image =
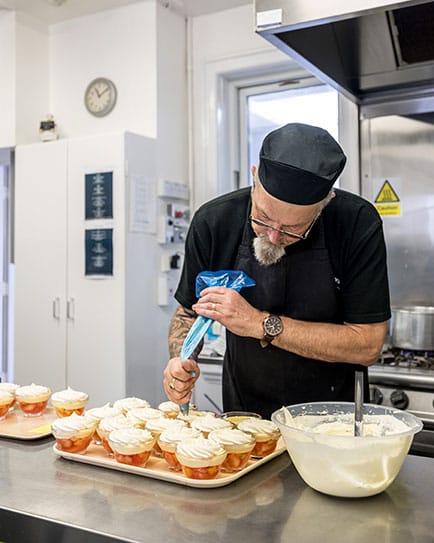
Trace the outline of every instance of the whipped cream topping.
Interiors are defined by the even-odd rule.
[[[167,429],[162,432],[159,438],[159,442],[168,443],[178,443],[185,440],[202,436],[201,432],[193,428],[185,426],[176,427]]]
[[[235,428],[225,428],[223,429],[215,430],[211,432],[208,437],[210,441],[214,441],[220,444],[224,447],[240,446],[253,447],[255,440],[253,436]]]
[[[124,428],[130,428],[135,426],[125,415],[121,414],[113,416],[104,418],[99,422],[98,429],[98,433],[102,433],[103,435],[108,436],[111,431]]]
[[[206,438],[201,437],[184,440],[186,441],[179,442],[176,448],[176,456],[181,464],[191,467],[201,467],[218,465],[222,463],[226,457],[226,451],[220,444],[213,442]]]
[[[179,411],[179,405],[171,401],[166,401],[164,402],[163,402],[158,405],[158,409],[164,413],[173,413],[171,412],[178,413]]]
[[[53,393],[51,399],[52,401],[66,403],[71,402],[80,401],[84,402],[88,400],[88,394],[80,391],[75,390],[69,387],[67,389]]]
[[[3,390],[8,392],[14,395],[17,388],[19,388],[19,385],[13,383],[7,382],[0,382],[0,391]]]
[[[120,408],[124,413],[134,408],[143,407],[150,407],[150,403],[143,399],[135,397],[128,397],[122,399],[116,400],[113,404],[115,408]]]
[[[163,417],[163,415],[161,411],[157,409],[150,407],[140,407],[138,408],[133,408],[127,412],[126,416],[135,423],[145,423],[150,420],[154,420]]]
[[[186,422],[178,419],[171,419],[163,417],[159,417],[161,418],[147,421],[146,427],[149,431],[154,432],[160,433],[167,429],[174,428],[179,428],[183,426],[186,426]]]
[[[13,401],[14,399],[14,395],[9,392],[5,390],[1,390],[0,388],[0,405],[4,405],[9,403]]]
[[[280,431],[278,427],[271,421],[264,419],[260,419],[253,418],[240,422],[238,425],[238,429],[242,431],[253,435],[258,440],[265,440],[270,438],[270,436],[275,437],[279,436]]]
[[[198,417],[194,419],[191,423],[191,427],[203,432],[208,433],[214,430],[226,428],[233,428],[232,424],[227,420],[212,416],[204,416],[202,417]]]
[[[48,387],[32,383],[31,385],[21,386],[17,388],[15,393],[18,399],[29,400],[39,400],[40,398],[47,399],[51,393],[51,391]]]
[[[89,433],[94,431],[96,425],[96,421],[85,415],[80,416],[74,413],[72,415],[56,419],[52,424],[51,428],[55,437],[71,437],[81,435],[86,435]]]
[[[86,415],[94,419],[98,422],[104,418],[106,418],[122,414],[121,410],[110,405],[110,403],[108,403],[103,406],[92,408],[86,411]]]
[[[137,454],[152,449],[155,441],[150,432],[144,429],[132,428],[125,428],[121,429],[113,430],[108,437],[111,448],[115,451],[121,454]]]

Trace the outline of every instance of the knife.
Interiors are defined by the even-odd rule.
[[[210,318],[202,316],[198,316],[194,322],[190,330],[183,343],[180,356],[182,362],[190,358],[190,357],[197,347],[214,321]],[[189,401],[179,406],[182,415],[189,415]],[[195,372],[192,372],[192,376],[195,377]]]

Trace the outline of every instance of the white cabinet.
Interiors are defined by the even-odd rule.
[[[69,386],[89,393],[91,407],[128,395],[146,397],[152,403],[159,399],[163,368],[168,358],[166,343],[169,321],[173,308],[160,309],[157,304],[156,272],[161,256],[155,232],[132,227],[133,216],[141,213],[141,219],[156,203],[153,194],[155,179],[155,141],[138,135],[124,133],[102,135],[37,144],[18,146],[16,150],[15,197],[15,259],[16,271],[15,312],[15,381],[21,384],[33,382],[49,385],[53,391]],[[102,277],[85,275],[85,230],[113,227],[113,274]],[[113,218],[85,220],[85,175],[99,172],[113,172]],[[136,200],[137,185],[152,201]]]

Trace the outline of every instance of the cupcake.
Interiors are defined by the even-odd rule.
[[[0,420],[3,420],[6,416],[13,405],[15,400],[15,396],[11,393],[5,390],[0,390]]]
[[[130,410],[134,408],[145,407],[150,407],[150,403],[143,399],[135,397],[127,397],[122,399],[116,400],[113,405],[116,408],[120,408],[123,413],[125,414]]]
[[[150,431],[156,441],[154,447],[154,453],[158,456],[162,456],[162,452],[158,443],[158,439],[161,433],[165,430],[183,427],[188,426],[185,422],[177,419],[173,419],[167,418],[163,416],[157,419],[149,420],[146,425],[146,429]]]
[[[263,419],[257,419],[253,418],[240,422],[238,425],[238,429],[252,435],[255,439],[256,443],[251,455],[258,458],[262,458],[273,452],[276,448],[278,440],[280,436],[280,432],[277,426],[271,421]]]
[[[201,431],[206,438],[211,431],[226,428],[233,428],[232,424],[228,421],[214,416],[204,416],[202,417],[197,417],[190,423],[191,427]]]
[[[179,405],[171,401],[164,401],[166,402],[161,402],[158,406],[158,410],[160,410],[165,417],[171,418],[175,418],[178,416],[179,412]]]
[[[103,418],[99,423],[96,429],[97,434],[104,448],[109,454],[113,453],[108,440],[109,434],[114,430],[129,428],[135,428],[134,424],[123,414],[119,414],[111,417]]]
[[[58,417],[64,417],[69,416],[73,413],[80,415],[84,414],[85,406],[88,400],[88,395],[87,393],[74,390],[69,387],[67,389],[53,393],[51,397],[51,403],[54,407]]]
[[[227,455],[226,451],[222,446],[203,437],[199,437],[186,440],[182,442],[178,443],[175,454],[185,476],[189,478],[203,480],[216,478]]]
[[[175,454],[177,444],[187,439],[198,437],[202,436],[201,432],[192,428],[186,426],[182,426],[165,430],[161,433],[158,439],[158,444],[162,453],[163,458],[165,459],[170,469],[177,471],[181,471],[181,466]]]
[[[113,430],[108,437],[109,444],[113,452],[115,460],[120,463],[136,466],[144,466],[150,457],[155,441],[151,434],[148,430],[137,428],[122,428],[124,429]]]
[[[96,426],[96,421],[84,415],[84,417],[73,412],[70,416],[57,418],[51,425],[52,432],[56,440],[57,448],[62,451],[70,453],[82,453],[87,449],[92,439]]]
[[[126,415],[137,427],[145,428],[148,421],[162,418],[163,416],[162,412],[158,409],[150,407],[140,407],[129,410]]]
[[[8,392],[13,395],[14,400],[12,404],[9,409],[9,411],[12,411],[14,407],[16,400],[16,389],[20,386],[14,383],[6,382],[0,382],[0,391],[4,391]]]
[[[226,428],[210,432],[208,439],[221,445],[226,451],[227,455],[222,467],[225,471],[234,472],[243,469],[246,465],[255,446],[255,439],[253,436],[235,428]]]
[[[46,407],[51,394],[51,390],[48,387],[32,383],[31,385],[23,386],[18,387],[15,392],[17,401],[25,416],[40,416]]]

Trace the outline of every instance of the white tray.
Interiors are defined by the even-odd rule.
[[[0,437],[11,438],[23,440],[33,440],[45,437],[51,434],[51,424],[57,417],[54,408],[48,406],[40,416],[33,417],[25,416],[21,410],[16,407],[13,412],[9,413],[6,418],[0,421]]]
[[[215,479],[205,480],[200,480],[190,479],[181,473],[169,469],[164,459],[152,455],[148,461],[145,467],[139,467],[123,464],[118,462],[106,452],[101,445],[91,444],[84,454],[70,453],[59,450],[55,444],[53,448],[54,453],[62,458],[96,466],[112,469],[164,481],[197,488],[218,488],[229,484],[235,481],[285,452],[286,448],[281,437],[280,437],[275,451],[266,457],[259,459],[255,459],[251,458],[245,468],[237,472],[230,473],[222,472]]]

